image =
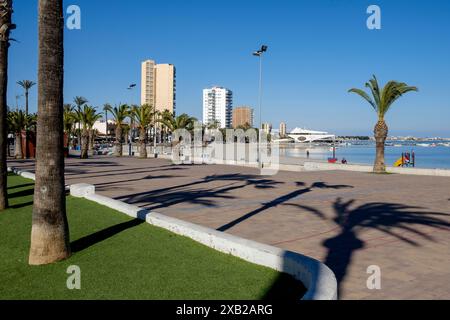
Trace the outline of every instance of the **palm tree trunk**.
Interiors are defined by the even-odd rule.
[[[91,129],[89,131],[89,151],[92,152],[94,148],[94,131],[95,130]]]
[[[87,159],[88,157],[89,139],[89,133],[88,129],[85,129],[83,128],[81,140],[81,151],[80,158],[83,159]]]
[[[140,148],[139,157],[144,159],[147,158],[146,141],[146,132],[145,128],[141,128],[139,136]]]
[[[28,128],[26,124],[25,125],[25,151],[24,158],[28,159],[29,158],[28,149]],[[25,112],[25,118],[27,121],[28,115],[28,102],[29,96],[28,89],[26,89],[25,92],[26,107]]]
[[[375,138],[376,144],[376,155],[373,172],[376,173],[386,173],[385,156],[385,142],[387,138],[388,132],[388,128],[384,120],[385,119],[380,119],[376,125],[374,129]]]
[[[8,146],[7,131],[7,95],[8,73],[9,30],[11,22],[12,10],[12,0],[5,1],[2,1],[4,6],[1,11],[0,20],[0,27],[4,29],[3,34],[0,35],[0,210],[4,210],[8,207],[7,188],[7,150]]]
[[[23,155],[22,148],[23,150],[22,141],[21,132],[19,132],[15,134],[15,158],[18,159],[23,159]]]
[[[116,124],[116,135],[115,150],[114,155],[118,157],[121,157],[122,155],[122,129],[120,124]]]
[[[34,265],[48,264],[68,258],[70,254],[69,229],[66,214],[64,170],[63,129],[63,104],[64,54],[63,39],[64,25],[62,0],[39,0],[39,50],[38,93],[38,109],[36,169],[36,180],[35,184],[30,252],[29,257],[29,264]]]

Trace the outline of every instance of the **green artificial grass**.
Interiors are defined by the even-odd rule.
[[[72,256],[64,261],[44,266],[28,266],[28,257],[30,241],[33,190],[34,182],[11,174],[8,178],[8,188],[10,208],[0,214],[0,299],[258,299],[265,298],[288,299],[298,299],[304,292],[303,286],[288,275],[277,272],[216,251],[186,238],[128,217],[121,213],[89,201],[67,196],[67,209],[73,252]],[[69,290],[66,285],[68,277],[67,268],[72,265],[80,266],[81,272],[81,290]]]

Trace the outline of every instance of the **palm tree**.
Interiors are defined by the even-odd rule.
[[[94,125],[96,121],[102,117],[102,114],[96,112],[96,108],[91,106],[85,105],[81,111],[76,110],[77,117],[77,121],[82,125],[81,152],[80,159],[88,159],[88,152],[91,146],[93,138],[93,134],[92,130]]]
[[[363,90],[354,88],[349,90],[350,93],[356,93],[368,102],[374,109],[378,116],[378,121],[374,129],[374,133],[376,142],[376,157],[373,169],[374,173],[386,173],[385,156],[384,158],[385,150],[385,144],[388,134],[388,127],[385,121],[385,116],[395,101],[403,95],[412,91],[418,91],[418,87],[409,86],[405,83],[394,81],[388,82],[381,91],[376,77],[374,76],[365,86],[371,90],[372,97]]]
[[[119,157],[122,156],[122,133],[125,119],[130,116],[130,109],[128,105],[124,104],[120,104],[119,106],[115,106],[114,108],[110,106],[107,106],[105,111],[106,111],[110,112],[113,116],[116,125],[115,130],[116,139],[115,146],[115,150],[114,154]]]
[[[7,190],[7,150],[8,146],[7,131],[7,95],[8,73],[8,56],[10,36],[10,31],[16,27],[12,23],[12,0],[3,0],[0,4],[0,210],[4,210],[8,207]]]
[[[25,114],[28,115],[29,109],[29,91],[36,83],[32,81],[28,80],[21,80],[23,81],[18,81],[17,84],[21,86],[25,91],[25,99],[26,101]]]
[[[73,141],[72,137],[75,123],[77,118],[72,105],[70,104],[65,104],[64,107],[63,117],[63,121],[64,125],[63,124],[65,134],[67,135],[67,140],[68,146],[71,145],[73,146]]]
[[[152,123],[154,115],[154,111],[153,107],[147,104],[140,106],[134,106],[132,110],[132,116],[136,122],[136,124],[139,129],[139,158],[147,158],[146,141],[146,137],[148,129]]]
[[[168,112],[170,113],[163,113],[162,117],[163,118],[158,121],[160,122],[172,133],[177,130],[181,129],[185,129],[191,132],[194,128],[194,123],[198,120],[194,117],[191,117],[188,115],[184,113],[179,116],[175,117],[172,113]],[[172,141],[172,146],[176,145],[179,142]]]
[[[81,96],[77,96],[74,98],[74,102],[78,112],[81,112],[81,108],[84,104],[88,103],[88,100],[85,98]],[[78,123],[78,145],[81,145],[81,123]]]
[[[219,129],[221,125],[221,124],[219,120],[214,120],[213,122],[207,125],[207,129],[210,130]]]
[[[22,131],[25,127],[26,125],[27,119],[24,112],[21,110],[17,111],[11,112],[8,115],[8,119],[9,129],[14,133],[15,137],[15,155],[14,155],[16,159],[23,159],[23,154],[22,149],[23,151],[22,138]]]
[[[24,88],[25,92],[26,107],[25,108],[25,115],[28,116],[29,104],[29,91],[36,83],[32,81],[28,80],[23,80],[16,83],[20,85],[20,86]],[[28,146],[28,127],[25,127],[25,145]],[[25,158],[28,158],[28,147],[26,147],[25,150]]]
[[[33,211],[29,264],[34,265],[48,264],[68,258],[70,254],[69,229],[66,212],[64,168],[63,129],[63,100],[64,56],[63,36],[64,30],[63,0],[39,0],[38,28],[39,50],[38,93],[38,120],[36,166]]]
[[[163,143],[167,141],[168,129],[162,122],[162,119],[170,119],[175,115],[166,109],[163,110],[165,111],[157,111],[157,115],[158,117],[156,121],[157,123],[161,123],[160,138],[160,139]]]
[[[25,118],[25,127],[31,132],[35,132],[36,134],[37,128],[37,114],[33,113],[35,114],[28,114]]]
[[[96,122],[102,118],[102,113],[98,113],[96,108],[90,107],[86,118],[89,135],[89,146],[87,150],[92,151],[94,147],[94,143],[96,132],[93,128]]]

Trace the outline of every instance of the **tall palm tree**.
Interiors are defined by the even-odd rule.
[[[36,83],[32,81],[28,80],[24,80],[17,82],[24,90],[25,92],[25,98],[26,102],[25,113],[26,117],[28,117],[29,109],[29,91]],[[23,129],[25,129],[25,158],[29,158],[28,151],[28,128],[27,126]]]
[[[38,118],[36,167],[32,225],[29,264],[34,265],[49,264],[70,257],[69,227],[66,214],[64,168],[63,129],[63,95],[64,63],[64,48],[63,43],[64,23],[63,0],[39,0],[38,29],[39,48],[38,93]]]
[[[21,80],[23,81],[18,81],[17,84],[19,85],[24,89],[25,93],[26,106],[25,109],[25,114],[28,115],[29,111],[29,91],[36,83],[32,81],[28,80]]]
[[[124,104],[120,104],[119,106],[115,106],[114,108],[110,106],[107,107],[105,111],[107,111],[111,113],[115,121],[116,126],[115,129],[116,140],[115,145],[115,150],[114,154],[119,157],[122,156],[122,136],[123,126],[125,125],[124,121],[130,116],[130,108],[128,105]]]
[[[372,97],[363,90],[354,88],[349,90],[350,93],[356,93],[368,102],[373,108],[377,114],[378,118],[378,121],[374,129],[374,134],[376,142],[376,157],[374,165],[374,173],[386,173],[385,156],[385,144],[388,134],[388,127],[385,121],[385,116],[395,101],[403,95],[412,91],[418,91],[418,87],[409,86],[405,83],[394,81],[389,81],[381,91],[376,77],[374,75],[373,78],[367,82],[365,86],[371,90]]]
[[[0,210],[4,210],[8,207],[7,190],[7,150],[8,146],[7,131],[7,95],[8,73],[8,56],[10,36],[10,31],[16,27],[12,22],[12,14],[13,10],[12,8],[13,0],[2,0],[0,3]]]
[[[140,106],[134,106],[131,112],[136,124],[139,129],[139,158],[147,158],[146,142],[147,136],[147,132],[150,126],[153,122],[154,116],[154,111],[153,107],[147,104]]]
[[[76,111],[81,112],[81,107],[90,101],[87,100],[87,99],[81,96],[77,96],[74,98],[74,102],[77,109],[76,110]],[[78,122],[78,145],[82,146],[81,145],[81,123]],[[81,151],[81,148],[80,149]]]
[[[11,112],[8,115],[8,119],[9,129],[14,133],[15,137],[15,148],[14,146],[15,153],[14,155],[16,159],[23,159],[24,156],[22,150],[23,150],[22,139],[22,131],[26,125],[27,119],[24,112],[21,110],[17,111]]]

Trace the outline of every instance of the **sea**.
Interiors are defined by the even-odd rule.
[[[417,168],[431,168],[450,169],[450,141],[432,141],[413,143],[409,142],[387,141],[385,149],[385,160],[387,166],[392,166],[402,155],[402,153],[415,153],[416,165]],[[284,145],[280,147],[280,162],[290,164],[307,159],[307,151],[309,151],[309,158],[312,160],[318,160],[325,161],[333,156],[333,147],[330,145],[312,144],[302,145]],[[336,145],[335,153],[339,163],[344,157],[349,164],[373,164],[375,157],[375,143],[371,141],[364,142],[358,141],[356,142],[348,142]]]

